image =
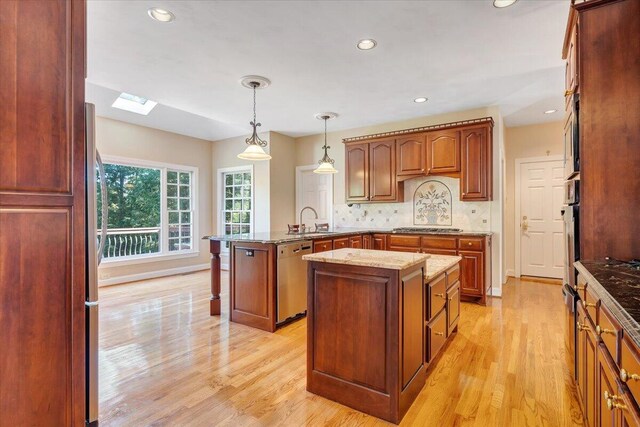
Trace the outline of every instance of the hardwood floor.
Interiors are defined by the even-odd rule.
[[[222,316],[209,317],[209,273],[201,272],[100,289],[100,425],[105,426],[148,426],[349,425],[373,426],[389,424],[306,392],[306,320],[297,321],[273,334],[228,322],[228,278],[223,273]],[[565,365],[564,334],[564,309],[559,286],[511,279],[503,291],[503,299],[494,299],[487,307],[462,303],[459,332],[429,375],[426,385],[404,419],[402,425],[439,426],[566,426],[583,425],[575,390]]]

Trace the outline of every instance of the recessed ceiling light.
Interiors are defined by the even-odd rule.
[[[148,115],[151,110],[157,105],[157,102],[149,100],[145,98],[122,92],[112,105],[112,107],[135,113],[143,115]]]
[[[503,8],[508,7],[514,4],[518,0],[493,0],[493,6],[497,8]]]
[[[171,12],[165,9],[160,8],[156,7],[148,8],[148,15],[153,19],[160,22],[166,23],[171,22],[175,20],[175,15]]]
[[[415,101],[413,102],[418,103],[423,103],[427,101],[429,99],[425,97],[419,97],[413,100]]]
[[[375,40],[371,39],[362,39],[364,40],[360,40],[357,44],[358,49],[363,50],[369,50],[374,48],[377,46],[377,42]]]
[[[543,113],[546,114],[552,114],[558,111],[555,109],[549,109],[551,110],[547,110]]]

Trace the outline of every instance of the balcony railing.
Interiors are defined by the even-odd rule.
[[[136,256],[145,254],[156,253],[160,251],[160,227],[152,227],[150,228],[132,228],[108,229],[103,254],[103,258],[112,258]],[[100,241],[100,230],[98,230],[98,241]]]

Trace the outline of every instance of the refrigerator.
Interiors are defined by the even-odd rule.
[[[107,215],[106,184],[103,166],[95,144],[95,105],[86,102],[85,107],[86,157],[86,177],[87,181],[86,190],[86,232],[86,269],[85,330],[86,335],[85,339],[86,347],[85,351],[86,381],[86,424],[90,426],[98,426],[98,312],[99,308],[98,297],[98,267],[101,261],[103,248],[105,241],[108,220]],[[102,222],[98,224],[97,205],[97,193],[98,181],[96,177],[96,170],[100,175],[101,196],[102,206]]]

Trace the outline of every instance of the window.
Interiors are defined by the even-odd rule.
[[[164,164],[131,159],[105,158],[104,164],[108,201],[108,225],[103,254],[103,260],[108,261],[136,260],[160,256],[171,256],[194,253],[198,246],[194,239],[196,232],[195,227],[197,168]],[[100,190],[98,185],[98,224],[101,224],[101,199]]]
[[[221,203],[222,207],[221,216],[222,233],[226,235],[252,232],[253,206],[253,197],[252,174],[251,169],[241,168],[243,169],[221,170],[222,186],[222,198]],[[228,248],[228,242],[223,247]]]

